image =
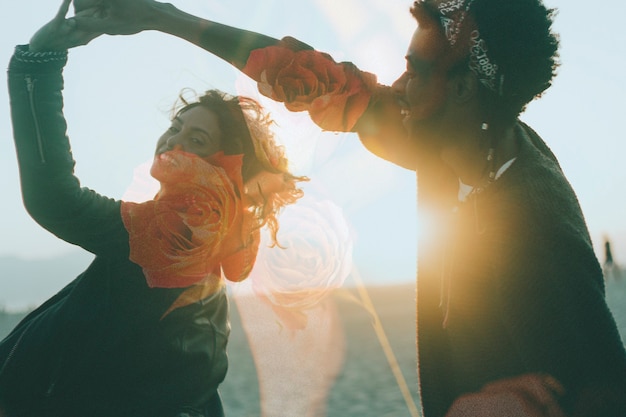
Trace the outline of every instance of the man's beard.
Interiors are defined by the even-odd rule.
[[[418,120],[409,119],[404,122],[405,127],[411,140],[419,146],[420,152],[434,152],[439,153],[446,139],[442,134],[440,123],[436,114],[426,119]]]

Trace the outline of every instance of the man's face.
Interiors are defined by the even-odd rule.
[[[448,43],[436,16],[429,8],[419,6],[416,10],[418,22],[418,26],[412,37],[406,56],[406,70],[393,85],[394,90],[405,115],[404,123],[410,131],[428,125],[445,104],[447,76],[449,65],[446,61],[445,56],[448,49]]]

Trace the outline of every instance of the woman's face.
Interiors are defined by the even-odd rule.
[[[200,105],[196,105],[183,111],[174,118],[170,127],[158,140],[155,154],[159,155],[165,152],[176,148],[186,152],[195,154],[201,157],[205,157],[210,156],[220,150],[222,133],[219,124],[218,118],[214,112]]]

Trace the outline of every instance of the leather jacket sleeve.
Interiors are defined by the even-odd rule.
[[[29,213],[39,224],[65,241],[78,245],[95,254],[111,253],[128,247],[128,235],[121,221],[120,202],[104,197],[89,189],[81,187],[78,179],[74,174],[74,165],[69,140],[66,134],[67,127],[63,112],[63,82],[62,71],[67,61],[67,52],[31,53],[26,46],[17,46],[9,65],[8,80],[13,131],[18,160],[24,206]]]

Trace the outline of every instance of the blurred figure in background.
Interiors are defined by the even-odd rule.
[[[603,271],[605,279],[606,280],[620,281],[622,277],[621,274],[621,269],[619,265],[614,261],[612,246],[611,242],[606,235],[604,238],[604,254]]]

